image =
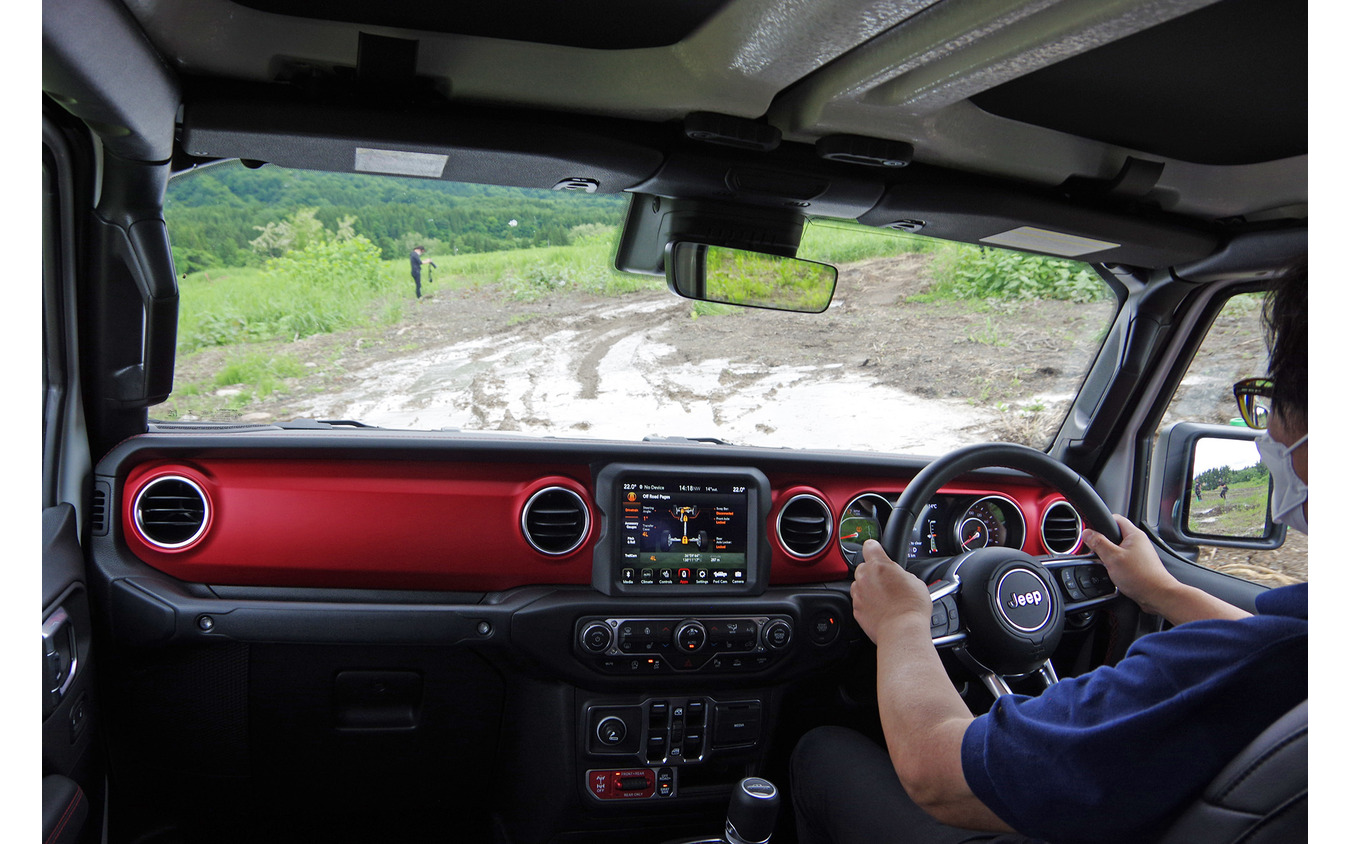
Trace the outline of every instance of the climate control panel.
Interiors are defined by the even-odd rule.
[[[613,674],[644,674],[686,672],[750,672],[767,668],[794,640],[794,619],[785,615],[727,616],[611,618],[583,618],[577,623],[574,649],[600,671]]]

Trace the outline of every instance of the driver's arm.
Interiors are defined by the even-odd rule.
[[[1122,534],[1122,541],[1118,546],[1096,531],[1084,530],[1084,541],[1105,566],[1112,580],[1123,594],[1136,602],[1147,612],[1161,616],[1174,625],[1205,619],[1239,619],[1249,617],[1249,613],[1197,588],[1181,583],[1164,567],[1152,543],[1144,532],[1123,516],[1114,515]]]
[[[877,683],[881,720],[890,757],[903,786],[914,802],[942,823],[976,830],[1013,831],[970,791],[961,768],[961,745],[966,728],[973,718],[948,677],[931,639],[931,602],[925,584],[889,559],[877,541],[869,540],[863,544],[863,561],[856,569],[852,595],[855,616],[863,630],[877,646]]]

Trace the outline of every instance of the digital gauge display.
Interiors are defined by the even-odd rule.
[[[894,506],[893,501],[877,493],[866,493],[850,501],[843,511],[839,524],[839,540],[841,551],[850,565],[857,565],[861,560],[862,544],[869,539],[882,540]],[[907,553],[909,560],[947,555],[947,542],[942,525],[943,505],[933,502],[924,508],[912,532]]]
[[[1025,538],[1024,523],[1020,511],[1011,499],[998,495],[975,496],[937,495],[921,511],[910,534],[906,554],[909,561],[952,556],[988,546],[1021,547]],[[862,544],[869,539],[882,540],[895,505],[895,499],[876,493],[864,493],[851,500],[841,514],[838,537],[841,551],[850,565],[856,566],[861,560]]]
[[[627,585],[659,585],[696,587],[702,585],[746,585],[750,563],[747,555],[749,491],[746,483],[716,479],[703,481],[682,477],[628,477],[617,485],[617,501],[620,583]]]
[[[917,519],[911,538],[908,554],[909,560],[937,556],[943,553],[940,543],[939,506],[935,504],[928,504]]]

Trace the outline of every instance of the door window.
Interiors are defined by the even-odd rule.
[[[1181,421],[1243,426],[1233,395],[1233,384],[1244,378],[1265,374],[1268,360],[1261,317],[1264,294],[1255,293],[1232,296],[1214,321],[1174,395],[1162,421],[1162,427]],[[1208,568],[1265,585],[1276,586],[1307,581],[1307,536],[1290,529],[1281,548],[1262,550],[1201,545],[1197,562]],[[1197,499],[1190,502],[1190,520],[1222,520],[1234,517],[1244,502],[1244,472],[1252,461],[1242,458],[1228,464],[1223,461],[1201,467],[1190,492]]]

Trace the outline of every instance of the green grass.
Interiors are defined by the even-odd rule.
[[[836,221],[813,221],[805,228],[797,254],[798,258],[838,265],[874,258],[928,252],[941,247],[941,243],[901,232]]]
[[[182,354],[213,346],[225,346],[272,340],[292,340],[376,322],[393,324],[402,318],[403,299],[411,295],[411,279],[404,284],[396,279],[395,262],[383,262],[372,284],[353,284],[334,281],[301,282],[257,268],[214,269],[190,274],[180,281],[180,306],[178,350]]]
[[[1206,489],[1202,491],[1203,499],[1196,501],[1192,491],[1188,506],[1187,528],[1192,534],[1222,536],[1257,537],[1264,536],[1268,489],[1268,481],[1261,480],[1230,484],[1227,497],[1221,500],[1218,489]]]
[[[611,296],[647,289],[662,289],[665,283],[660,279],[621,273],[613,268],[612,256],[615,246],[616,230],[610,227],[595,227],[596,231],[567,246],[544,247],[462,255],[434,256],[436,285],[441,285],[443,278],[448,289],[497,285],[511,298],[520,301],[537,301],[554,292],[581,291],[598,295]]]
[[[259,352],[246,352],[241,355],[231,358],[217,373],[214,380],[217,387],[228,387],[238,385],[248,385],[259,397],[266,397],[275,392],[285,378],[298,377],[306,373],[301,361],[291,355],[270,355]]]
[[[286,341],[375,323],[394,324],[401,320],[404,306],[414,295],[407,260],[379,261],[371,278],[357,283],[333,273],[313,272],[305,279],[255,268],[216,269],[191,273],[180,281],[180,313],[178,347],[180,354],[208,347],[274,340]],[[605,296],[664,286],[662,280],[619,273],[612,269],[613,229],[584,238],[572,245],[452,256],[430,256],[437,266],[424,270],[423,291],[433,293],[496,285],[510,298],[531,302],[555,292],[579,290]]]

